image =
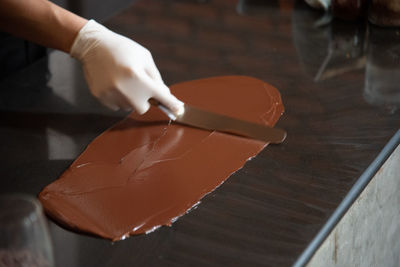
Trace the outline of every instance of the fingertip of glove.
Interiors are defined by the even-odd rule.
[[[184,103],[178,99],[173,95],[171,94],[167,101],[165,103],[168,108],[169,109],[176,115],[178,116],[183,114],[184,112]]]
[[[143,103],[142,105],[135,108],[135,111],[140,115],[142,115],[148,111],[150,107],[150,104],[148,103]]]
[[[180,101],[179,100],[179,104],[172,107],[171,110],[175,115],[179,116],[183,114],[185,110],[184,105],[184,103]]]

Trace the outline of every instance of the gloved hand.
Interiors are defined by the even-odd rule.
[[[70,53],[71,56],[81,61],[83,65],[84,73],[91,92],[95,96],[106,106],[114,110],[121,108],[128,110],[132,108],[141,115],[149,109],[150,105],[148,102],[149,98],[154,98],[169,109],[174,113],[179,113],[183,107],[183,103],[170,93],[169,89],[164,83],[149,51],[137,43],[130,39],[113,32],[91,19],[79,32],[71,48]]]

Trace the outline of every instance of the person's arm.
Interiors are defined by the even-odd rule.
[[[153,97],[173,112],[178,114],[183,112],[183,103],[170,93],[169,88],[165,85],[149,51],[134,41],[111,31],[94,21],[88,21],[46,0],[0,0],[0,29],[36,43],[49,47],[61,50],[68,53],[82,63],[86,80],[93,95],[106,106],[115,110],[122,108],[128,110],[132,108],[140,114],[146,113],[150,106],[148,100]]]
[[[87,22],[87,20],[72,13],[46,0],[0,0],[0,29],[22,38],[44,46],[57,49],[69,53],[73,42],[79,31]]]

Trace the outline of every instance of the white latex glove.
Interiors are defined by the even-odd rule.
[[[82,63],[86,80],[89,86],[91,93],[96,97],[106,106],[114,110],[122,108],[126,110],[133,109],[140,114],[146,113],[150,106],[148,102],[149,98],[154,98],[175,113],[180,113],[184,104],[171,94],[169,88],[165,85],[149,51],[137,43],[130,39],[113,32],[91,19],[80,31],[75,39],[70,52],[71,56],[77,59]]]

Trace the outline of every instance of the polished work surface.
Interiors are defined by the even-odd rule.
[[[327,23],[320,13],[315,13],[298,1],[295,5],[290,1],[269,1],[264,5],[247,5],[245,0],[236,4],[227,0],[218,0],[201,3],[193,1],[169,1],[153,0],[137,2],[105,23],[108,27],[133,39],[150,49],[167,84],[218,75],[249,75],[268,82],[280,90],[285,108],[285,113],[276,125],[288,131],[288,137],[282,145],[269,146],[237,172],[222,186],[206,197],[198,207],[169,227],[164,227],[148,235],[135,236],[113,244],[106,240],[68,231],[49,220],[56,256],[57,266],[204,265],[246,265],[289,266],[293,264],[333,212],[345,195],[398,129],[400,124],[399,110],[400,96],[397,87],[400,81],[400,30],[337,22]],[[43,187],[56,179],[96,136],[123,118],[125,114],[107,111],[91,97],[86,87],[79,65],[66,55],[54,51],[48,58],[0,83],[1,129],[1,168],[0,193],[19,192],[38,194]]]

